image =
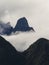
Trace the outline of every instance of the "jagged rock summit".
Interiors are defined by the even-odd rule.
[[[20,31],[21,32],[32,31],[30,30],[34,31],[34,30],[31,26],[30,28],[27,20],[25,17],[21,17],[23,18],[18,19],[16,26],[13,28],[10,24],[10,22],[6,23],[5,23],[1,21],[0,22],[0,35],[9,35],[13,32],[14,33],[18,31],[19,32]]]
[[[33,30],[34,32],[34,30],[31,26],[30,28],[27,20],[25,17],[23,17],[18,20],[16,25],[14,29],[14,33],[16,31],[23,31],[21,32],[25,31],[23,32]]]

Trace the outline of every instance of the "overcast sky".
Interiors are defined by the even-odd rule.
[[[30,26],[34,27],[35,31],[43,31],[44,29],[44,32],[49,30],[49,0],[0,0],[0,20],[4,20],[2,21],[6,22],[10,21],[12,26],[16,26],[15,25],[18,19],[22,17],[26,17]]]
[[[10,36],[5,36],[5,40],[6,39],[12,43],[13,45],[13,47],[14,45],[16,49],[17,48],[19,50],[24,50],[25,49],[36,40],[39,38],[44,38],[42,37],[49,39],[49,0],[0,0],[0,20],[1,20],[6,23],[10,21],[11,25],[14,27],[15,26],[18,19],[22,17],[26,17],[28,21],[29,25],[33,27],[35,31],[35,33],[31,33],[33,32],[29,33],[29,31],[27,34],[25,33],[17,35],[12,36],[14,35]]]

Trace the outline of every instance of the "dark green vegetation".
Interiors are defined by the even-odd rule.
[[[49,65],[49,40],[42,38],[39,39],[33,44],[25,51],[23,52],[19,52],[16,50],[15,49],[12,45],[3,38],[0,36],[0,65]]]

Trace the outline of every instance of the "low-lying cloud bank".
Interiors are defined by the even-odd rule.
[[[44,38],[49,39],[49,32],[47,35],[45,31],[44,35],[41,34],[43,33],[30,32],[21,32],[21,33],[13,35],[7,36],[5,35],[1,37],[3,37],[13,45],[16,49],[16,50],[21,51],[23,51],[27,49],[27,47],[28,49],[30,45],[34,43],[34,42],[40,38]]]

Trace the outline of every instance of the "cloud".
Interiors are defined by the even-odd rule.
[[[31,1],[33,0],[29,1],[31,0],[9,0],[11,1],[7,0],[2,1],[4,0],[0,1],[0,16],[1,20],[6,21],[4,22],[11,21],[16,21],[17,18],[22,16],[26,16],[26,13],[28,17],[29,13],[31,11],[30,7],[31,9]],[[12,24],[13,24],[13,23],[12,22]]]
[[[13,35],[8,36],[4,35],[1,36],[4,38],[8,41],[14,46],[16,50],[21,51],[21,52],[29,48],[30,45],[32,44],[40,38],[44,38],[49,39],[49,33],[48,35],[45,31],[44,35],[41,33],[37,33],[29,32],[25,32],[23,33],[22,31],[21,33]]]
[[[16,49],[16,50],[20,51],[24,51],[25,50],[39,38],[38,34],[37,36],[36,34],[38,33],[26,32],[22,33],[22,32],[19,34],[7,36],[6,35],[2,36],[13,45]]]
[[[39,38],[44,37],[44,38],[48,38],[49,40],[49,0],[0,0],[0,20],[3,20],[6,24],[6,22],[10,21],[12,26],[15,26],[18,19],[24,16],[25,17],[28,19],[28,22],[31,27],[33,27],[36,32],[35,33],[35,34],[32,33],[31,35],[27,33],[28,34],[21,34],[17,36],[15,35],[14,37],[12,34],[11,38],[9,35],[9,37],[5,37],[5,39],[6,39],[12,43],[13,41],[13,45],[17,47],[18,46],[18,48],[16,49],[20,50],[28,48],[29,45],[33,43],[31,42],[33,42]],[[22,44],[20,43],[24,43],[25,45],[25,46]],[[25,47],[26,45],[27,43],[27,47]],[[17,41],[18,45],[16,44]],[[19,47],[23,46],[22,47],[22,48]]]
[[[28,0],[9,0],[11,1],[7,0],[2,1],[4,0],[0,1],[0,12],[5,13],[6,10],[9,10],[7,11],[11,13],[12,11],[12,14],[14,10],[15,11],[17,12],[17,11],[22,9],[26,7],[26,5],[28,5],[30,1]],[[0,16],[2,16],[1,14]],[[3,15],[4,15],[4,14],[3,13]]]
[[[1,0],[0,1],[0,20],[4,20],[2,21],[6,22],[10,21],[12,26],[15,26],[16,25],[16,21],[20,18],[24,16],[27,18],[30,25],[30,26],[35,27],[33,28],[37,31],[45,32],[43,31],[48,31],[49,29],[46,29],[48,28],[49,28],[49,24],[48,26],[49,22],[49,1],[47,0],[3,0],[5,1]],[[45,27],[46,25],[46,28]],[[44,30],[44,28],[45,28],[45,29]]]

